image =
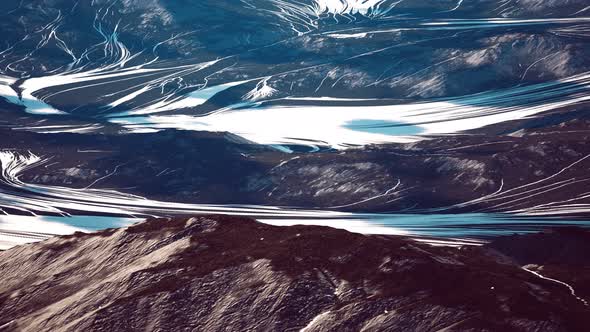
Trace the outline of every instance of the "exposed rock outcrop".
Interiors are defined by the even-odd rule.
[[[588,309],[563,286],[541,278],[498,256],[486,248],[440,248],[417,243],[401,237],[360,235],[330,228],[310,226],[277,227],[258,223],[250,219],[224,216],[198,216],[191,218],[154,219],[123,229],[53,238],[40,243],[22,246],[0,253],[0,331],[94,331],[155,330],[196,331],[246,330],[253,331],[388,331],[397,330],[430,331],[581,331],[589,324]]]

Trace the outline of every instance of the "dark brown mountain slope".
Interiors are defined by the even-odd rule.
[[[577,295],[586,299],[590,298],[590,252],[590,231],[575,227],[561,227],[547,230],[541,233],[524,235],[517,235],[499,238],[486,246],[492,248],[513,259],[516,264],[524,266],[545,276],[566,282],[574,288]]]
[[[0,331],[298,331],[584,331],[590,322],[590,310],[563,285],[541,278],[495,255],[487,248],[442,248],[419,244],[404,238],[388,236],[366,236],[329,228],[312,226],[278,227],[258,223],[250,219],[222,216],[199,216],[194,218],[152,219],[129,228],[53,238],[41,243],[17,247],[0,253]]]

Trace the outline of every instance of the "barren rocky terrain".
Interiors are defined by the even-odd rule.
[[[220,331],[236,330],[249,331],[382,331],[401,330],[424,331],[584,331],[588,324],[589,308],[581,296],[588,296],[587,290],[574,294],[563,284],[522,269],[524,263],[549,264],[548,260],[530,259],[526,251],[518,250],[539,237],[559,237],[562,233],[503,238],[490,246],[457,248],[428,246],[403,237],[387,236],[367,236],[319,226],[274,227],[245,218],[214,215],[152,220],[121,229],[111,229],[96,233],[56,237],[40,243],[20,246],[0,253],[0,331],[131,331],[135,330]],[[577,229],[564,236],[587,238],[588,232]],[[546,242],[544,253],[561,246],[558,242]],[[577,266],[587,266],[587,259],[578,253]],[[572,262],[563,260],[562,268],[567,270]]]

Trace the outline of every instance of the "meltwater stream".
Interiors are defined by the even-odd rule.
[[[226,214],[252,217],[262,222],[282,226],[299,224],[328,226],[366,234],[404,235],[428,241],[434,244],[458,245],[463,244],[477,244],[492,237],[516,233],[536,232],[545,228],[563,225],[590,226],[590,221],[573,218],[554,218],[515,214],[481,213],[444,214],[433,210],[428,213],[360,213],[267,206],[195,204],[159,201],[111,190],[85,188],[81,189],[27,183],[20,180],[20,174],[42,164],[47,161],[32,153],[21,154],[11,151],[0,151],[0,213],[0,250],[20,244],[42,240],[53,235],[70,234],[77,231],[85,232],[130,225],[151,216],[161,217],[202,214]]]
[[[590,227],[590,222],[582,220],[571,220],[535,217],[524,217],[496,214],[373,214],[318,211],[304,211],[284,209],[276,209],[273,214],[268,207],[246,206],[226,207],[204,206],[193,206],[195,212],[178,211],[179,215],[191,215],[195,213],[220,213],[234,215],[247,215],[261,222],[278,226],[307,225],[327,226],[364,234],[401,235],[410,237],[435,245],[479,245],[495,237],[517,233],[530,233],[557,226],[571,226]],[[77,231],[91,232],[109,228],[123,227],[145,220],[140,217],[72,215],[64,216],[44,216],[0,215],[0,251],[16,245],[43,240],[51,236],[70,234]],[[160,212],[161,216],[171,215],[169,210]],[[151,211],[156,212],[157,207],[152,207]]]

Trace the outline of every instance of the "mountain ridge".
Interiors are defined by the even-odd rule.
[[[418,331],[437,329],[485,331],[582,331],[586,325],[588,308],[571,295],[563,285],[539,278],[517,265],[500,261],[486,248],[445,248],[433,247],[395,236],[369,236],[318,226],[277,227],[258,223],[248,218],[208,215],[182,218],[156,218],[122,229],[111,229],[91,234],[79,233],[50,239],[40,243],[20,246],[0,253],[0,312],[2,331],[34,329],[39,331],[176,329],[181,330],[282,330],[305,329],[309,331],[353,330],[382,331],[394,329],[412,329]]]

